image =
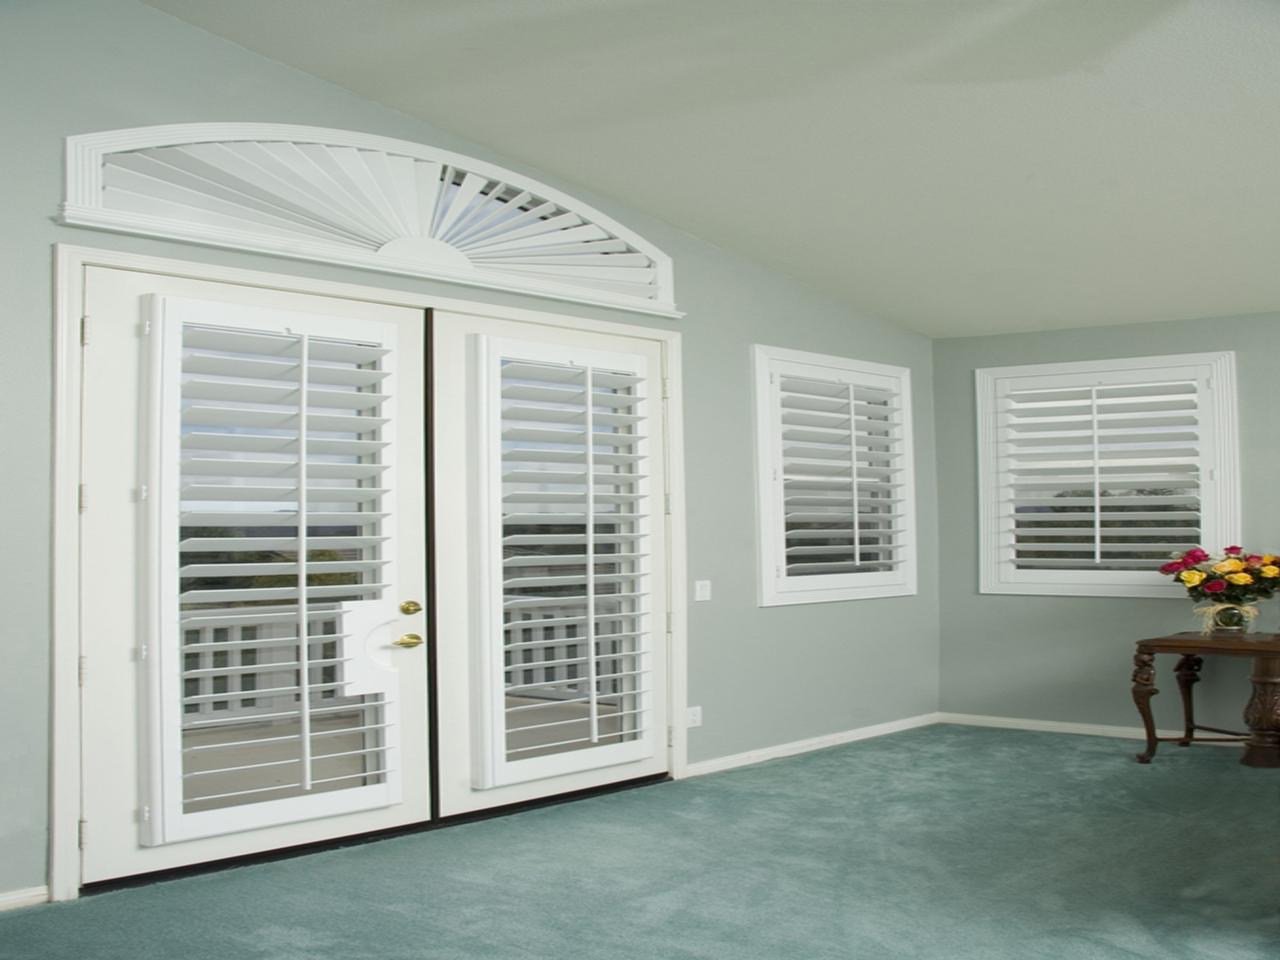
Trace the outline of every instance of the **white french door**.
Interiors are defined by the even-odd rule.
[[[654,340],[439,311],[433,321],[437,580],[440,813],[447,816],[659,773],[667,771],[667,526],[664,505],[666,466],[662,350]]]
[[[92,267],[85,277],[88,341],[84,353],[82,565],[84,883],[427,820],[430,816],[424,604],[427,575],[424,452],[424,317],[420,310]]]

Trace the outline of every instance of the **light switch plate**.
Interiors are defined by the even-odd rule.
[[[693,706],[688,708],[687,713],[687,727],[690,728],[700,727],[703,722],[701,706]]]
[[[697,580],[695,583],[694,600],[698,602],[711,600],[712,594],[712,586],[710,580]]]

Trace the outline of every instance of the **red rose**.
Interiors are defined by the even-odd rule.
[[[1208,593],[1219,593],[1227,589],[1227,585],[1225,581],[1220,579],[1213,579],[1207,581],[1202,585],[1202,589]]]
[[[1192,565],[1204,562],[1210,558],[1207,552],[1198,547],[1190,550],[1185,553],[1183,558],[1185,562]]]
[[[1180,572],[1187,568],[1182,560],[1174,560],[1162,565],[1159,569],[1160,573],[1168,575]]]
[[[1241,546],[1236,545],[1232,545],[1225,548],[1224,553],[1228,555],[1238,555],[1242,550]]]

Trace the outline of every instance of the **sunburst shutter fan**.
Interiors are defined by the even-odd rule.
[[[1222,355],[1215,359],[1169,357],[1095,364],[1063,364],[979,372],[981,417],[987,421],[989,442],[983,470],[986,534],[1003,579],[1030,585],[1059,583],[1116,588],[1149,586],[1159,591],[1163,581],[1155,571],[1172,554],[1203,543],[1219,550],[1223,536],[1233,537],[1228,491],[1233,479],[1234,422],[1230,362]]]
[[[914,591],[915,570],[908,372],[898,368],[758,347],[761,431],[763,547],[765,595],[778,603],[891,595]]]
[[[598,211],[541,183],[481,161],[409,142],[342,131],[271,124],[195,124],[119,131],[68,138],[67,191],[61,214],[65,222],[324,261],[674,316],[671,260],[651,244]]]

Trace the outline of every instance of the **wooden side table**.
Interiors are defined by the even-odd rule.
[[[1184,747],[1196,741],[1244,741],[1245,749],[1240,763],[1255,767],[1280,768],[1280,634],[1180,633],[1137,641],[1134,662],[1132,696],[1143,720],[1146,737],[1146,749],[1135,757],[1139,763],[1150,763],[1160,741],[1173,741]],[[1250,731],[1246,734],[1195,724],[1192,688],[1198,680],[1204,656],[1248,657],[1253,659],[1252,693],[1244,711],[1244,721]],[[1162,653],[1181,655],[1175,670],[1180,690],[1184,714],[1184,734],[1180,737],[1157,737],[1149,701],[1158,691],[1155,685],[1155,655]],[[1198,730],[1229,735],[1205,738],[1195,737]]]

